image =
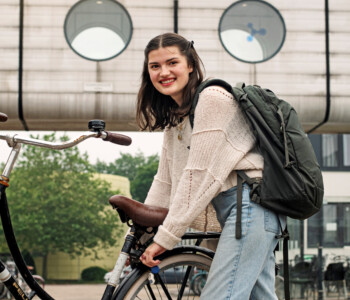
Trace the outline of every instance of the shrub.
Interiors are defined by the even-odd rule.
[[[108,271],[102,268],[97,266],[93,266],[85,269],[82,272],[81,277],[83,281],[102,281],[104,276]]]

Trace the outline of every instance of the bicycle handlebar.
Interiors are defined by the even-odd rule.
[[[8,118],[9,117],[5,114],[0,112],[0,122],[6,122]]]
[[[106,141],[121,145],[130,145],[132,141],[130,137],[124,135],[108,132],[103,131],[101,132],[87,132],[77,138],[73,140],[69,140],[64,142],[56,143],[31,138],[23,137],[16,135],[4,135],[0,134],[0,139],[6,140],[9,146],[12,147],[17,144],[24,144],[46,148],[57,150],[61,150],[66,149],[72,147],[89,138],[93,137],[97,138],[101,138]]]
[[[105,126],[105,122],[101,120],[93,120],[89,122],[88,126],[92,131],[85,133],[78,138],[64,142],[60,143],[54,143],[30,138],[22,137],[15,135],[12,136],[8,135],[0,135],[0,139],[6,140],[10,147],[14,147],[18,143],[31,145],[41,147],[53,149],[60,150],[72,147],[87,139],[91,137],[101,138],[105,141],[120,145],[128,146],[132,143],[132,139],[125,135],[114,133],[108,131],[104,131]],[[0,112],[0,122],[5,122],[8,118],[6,114]]]

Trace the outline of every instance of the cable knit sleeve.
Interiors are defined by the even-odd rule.
[[[155,176],[150,189],[145,200],[145,204],[151,205],[168,208],[169,206],[171,190],[171,178],[169,172],[169,167],[167,157],[167,153],[166,149],[164,145],[166,138],[166,131],[164,134],[164,140],[161,154],[157,172]]]
[[[155,236],[154,240],[166,249],[171,249],[180,241],[182,236],[191,223],[207,206],[210,202],[220,191],[225,180],[234,169],[255,169],[254,165],[244,157],[255,146],[255,139],[245,118],[238,105],[230,93],[219,87],[207,87],[200,95],[196,109],[189,156],[187,163],[180,180],[167,217]]]

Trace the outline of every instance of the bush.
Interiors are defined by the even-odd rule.
[[[103,281],[104,276],[108,271],[100,267],[96,266],[92,267],[90,267],[83,270],[81,276],[82,280],[85,281]]]

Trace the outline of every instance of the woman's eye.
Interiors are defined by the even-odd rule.
[[[171,63],[170,61],[170,65],[174,65],[178,63],[176,61],[172,61]]]
[[[156,69],[160,66],[156,65],[151,65],[150,69],[151,68],[152,69]]]

